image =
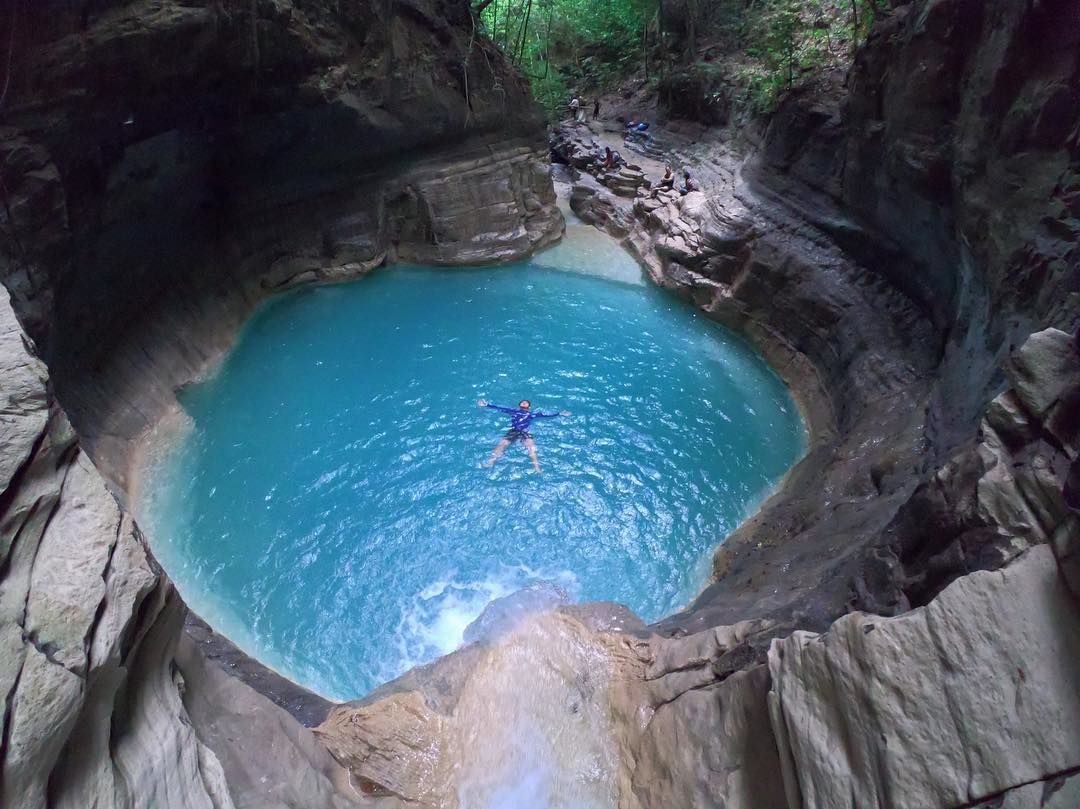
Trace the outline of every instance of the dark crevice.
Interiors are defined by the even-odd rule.
[[[42,504],[48,498],[38,498],[31,506],[26,516],[21,522],[13,537],[6,556],[0,560],[0,583],[5,580],[9,572],[12,561],[18,549],[27,525],[31,523],[36,516]],[[52,504],[53,509],[57,508],[59,497]]]
[[[84,639],[84,651],[87,669],[84,675],[88,673],[92,664],[91,656],[93,647],[102,618],[109,604],[109,575],[111,571],[114,556],[120,540],[120,535],[124,525],[124,519],[122,515],[118,521],[112,542],[109,548],[106,560],[100,575],[104,586],[104,591],[96,609],[95,614]]]
[[[696,670],[709,668],[712,664],[712,658],[704,658],[688,661],[683,665],[664,670],[662,673],[651,677],[647,676],[644,678],[645,682],[658,682],[669,675],[679,673]]]
[[[999,792],[982,796],[962,804],[952,806],[947,809],[996,809],[1004,805],[1004,801],[1008,794],[1018,789],[1034,784],[1044,784],[1043,795],[1038,805],[1043,806],[1052,797],[1054,793],[1060,790],[1065,780],[1071,777],[1080,776],[1080,766],[1041,776],[1037,778],[1014,784]]]
[[[683,696],[689,693],[709,690],[715,688],[721,684],[722,680],[711,680],[711,681],[685,689],[674,696],[658,703],[653,706],[655,712],[659,709],[676,701]]]
[[[144,635],[149,622],[149,616],[156,602],[150,596],[156,588],[156,584],[145,593],[134,606],[132,617],[124,631],[119,643],[119,658],[122,662],[127,661],[133,650]]]
[[[22,633],[22,640],[31,646],[42,655],[52,664],[60,667],[67,668],[63,663],[56,658],[56,654],[59,649],[58,645],[51,641],[41,641],[36,630]],[[83,676],[83,673],[69,669],[68,670],[79,676]]]

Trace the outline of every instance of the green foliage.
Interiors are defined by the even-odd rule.
[[[797,84],[814,78],[830,68],[847,69],[858,43],[862,41],[881,12],[888,8],[888,0],[750,0],[740,34],[741,49],[748,59],[738,73],[742,104],[754,112],[767,112],[774,108],[783,93]]]
[[[555,117],[563,112],[572,94],[591,94],[611,86],[640,67],[642,62],[642,31],[656,11],[656,0],[492,0],[481,9],[482,30],[529,76],[538,101]]]
[[[577,94],[586,105],[593,95],[613,87],[629,76],[641,73],[656,81],[664,103],[673,113],[712,123],[725,121],[732,107],[757,113],[769,112],[787,90],[834,69],[845,69],[878,16],[889,7],[889,0],[473,0],[483,30],[530,79],[536,97],[554,119],[563,115],[570,97]]]
[[[685,65],[676,65],[665,70],[657,85],[661,102],[673,116],[700,121],[706,124],[721,124],[727,121],[729,113],[728,93],[724,90],[727,76],[723,65],[709,62],[692,62]]]
[[[775,83],[789,87],[793,84],[795,66],[801,50],[801,32],[802,26],[800,0],[774,0],[771,7],[753,20],[747,49],[747,53],[761,60]]]

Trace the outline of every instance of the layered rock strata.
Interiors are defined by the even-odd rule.
[[[765,664],[738,656],[747,641],[777,629],[769,619],[738,622],[681,637],[664,637],[633,622],[575,608],[539,618],[390,685],[367,701],[336,707],[316,733],[370,791],[424,806],[458,806],[462,728],[475,719],[459,702],[504,657],[515,658],[521,645],[536,645],[536,658],[556,661],[567,647],[590,660],[587,680],[573,667],[559,675],[572,698],[547,700],[554,727],[572,727],[583,709],[608,715],[619,767],[609,774],[614,805],[634,809],[680,806],[726,806],[758,809],[984,807],[1068,807],[1080,792],[1080,572],[1080,513],[1064,507],[1060,464],[1035,464],[1026,471],[1017,459],[1037,452],[1032,435],[1058,439],[1058,451],[1074,461],[1080,454],[1080,439],[1069,403],[1080,393],[1080,353],[1067,335],[1051,329],[1031,336],[1007,369],[1012,386],[988,407],[976,453],[995,456],[988,476],[938,475],[933,485],[947,487],[953,500],[982,510],[982,527],[1012,551],[1005,563],[957,578],[923,606],[893,618],[853,611],[821,634],[801,631],[772,639]],[[518,690],[505,695],[487,685],[496,716],[523,697]]]
[[[1072,3],[931,1],[897,6],[860,55],[844,108],[793,97],[772,120],[748,161],[734,143],[675,144],[700,175],[705,194],[632,196],[643,180],[636,172],[575,188],[575,209],[623,238],[655,278],[753,339],[793,384],[815,433],[810,455],[717,557],[717,582],[686,612],[648,630],[614,633],[578,614],[549,615],[523,643],[547,636],[545,620],[586,649],[590,678],[574,680],[576,662],[559,669],[612,725],[614,791],[623,806],[1068,806],[1076,792],[1076,517],[1060,494],[1077,453],[1075,359],[1065,332],[1043,331],[1006,364],[1011,351],[1036,327],[1077,325],[1077,30]],[[3,805],[238,806],[453,805],[461,794],[451,753],[481,739],[474,718],[489,715],[482,672],[507,672],[499,643],[474,647],[329,716],[314,735],[293,714],[314,722],[326,706],[269,701],[228,673],[230,658],[181,633],[184,609],[95,467],[124,495],[134,439],[171,407],[174,387],[202,371],[260,299],[292,284],[354,276],[387,259],[448,263],[515,257],[551,239],[560,227],[524,83],[473,30],[466,2],[415,0],[385,4],[262,0],[251,4],[106,0],[92,4],[16,3],[0,39],[17,41],[2,133],[3,275],[17,314],[51,366],[51,384],[4,308],[0,483],[3,730]],[[50,386],[84,442],[75,440]],[[481,772],[469,787],[491,791]]]
[[[46,373],[4,305],[0,344],[5,377],[3,524],[6,556],[0,590],[5,604],[4,804],[23,806],[342,806],[358,800],[386,805],[453,806],[461,789],[461,763],[478,753],[476,738],[491,738],[491,719],[520,701],[521,664],[551,666],[553,682],[578,697],[537,699],[550,729],[563,733],[584,714],[599,721],[583,737],[610,766],[606,783],[620,806],[971,806],[999,794],[1014,807],[1067,807],[1078,783],[1080,708],[1080,601],[1080,515],[1063,507],[1060,472],[1050,463],[1030,479],[967,480],[968,489],[952,488],[953,499],[997,504],[983,519],[1020,555],[1000,570],[961,577],[923,608],[895,618],[852,613],[820,636],[802,631],[772,642],[767,665],[732,666],[731,654],[770,628],[768,621],[748,621],[674,639],[656,635],[619,610],[575,608],[534,622],[409,675],[363,703],[335,708],[314,737],[291,717],[204,657],[180,632],[183,608],[130,518],[122,513],[51,400]],[[1037,435],[1058,437],[1062,453],[1075,460],[1080,444],[1069,404],[1080,391],[1080,355],[1067,335],[1051,330],[1032,337],[1007,369],[1014,386],[988,407],[980,449],[997,454],[999,470],[1015,470]],[[1030,546],[1034,527],[1055,541]],[[322,743],[351,771],[331,760]]]
[[[843,104],[826,97],[792,96],[757,137],[752,130],[693,141],[673,130],[662,139],[672,147],[671,162],[690,167],[705,191],[687,195],[641,192],[632,202],[612,192],[588,135],[570,127],[555,141],[555,152],[582,172],[571,201],[576,212],[622,239],[658,283],[679,292],[712,316],[749,336],[791,384],[815,435],[810,453],[763,509],[726,540],[716,559],[716,580],[685,614],[664,622],[665,631],[684,632],[752,617],[770,617],[786,628],[822,629],[852,607],[892,615],[923,603],[958,574],[1001,564],[1010,557],[971,515],[956,515],[954,500],[933,500],[927,476],[957,471],[952,456],[975,441],[982,409],[1003,384],[1001,371],[1010,353],[1035,326],[1054,323],[1072,331],[1080,321],[1080,212],[1076,205],[1078,107],[1075,102],[1080,73],[1075,28],[1057,28],[1077,12],[1067,3],[971,8],[963,2],[909,3],[894,10],[858,59]],[[1052,437],[1031,463],[1063,462]]]
[[[59,3],[14,4],[15,44],[0,147],[4,200],[0,218],[5,234],[0,271],[17,313],[49,364],[59,398],[101,470],[124,491],[134,440],[172,406],[173,389],[205,371],[259,300],[293,284],[355,277],[384,262],[473,263],[517,258],[558,237],[563,224],[551,188],[540,120],[523,80],[475,29],[468,3],[461,0],[398,3],[267,0],[244,5],[215,2],[114,2],[74,5]]]
[[[251,3],[104,0],[96,3],[14,3],[2,18],[0,40],[15,44],[5,68],[0,153],[0,275],[12,298],[3,297],[4,394],[12,399],[0,426],[3,545],[0,593],[9,606],[2,618],[4,715],[2,793],[4,806],[302,807],[343,806],[358,799],[347,774],[293,716],[315,724],[328,705],[253,663],[202,625],[183,635],[186,610],[114,495],[127,502],[137,439],[174,406],[174,388],[198,376],[221,354],[253,307],[272,293],[300,284],[356,277],[385,262],[473,263],[517,258],[559,237],[563,223],[551,187],[540,121],[524,81],[475,29],[468,2],[349,3],[267,0]],[[50,367],[26,352],[32,338]],[[252,681],[278,705],[243,684]]]
[[[6,291],[0,290],[0,448],[0,693],[3,697],[0,754],[0,805],[16,807],[147,807],[151,809],[225,809],[251,807],[349,806],[357,795],[346,773],[290,714],[246,685],[224,667],[209,661],[196,640],[182,633],[187,609],[155,560],[133,518],[124,512],[83,449],[53,396],[47,372],[15,319]]]

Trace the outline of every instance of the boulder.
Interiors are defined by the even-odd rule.
[[[48,417],[45,366],[27,348],[22,330],[11,307],[8,291],[0,287],[0,379],[4,380],[0,392],[0,486],[6,487],[18,470],[27,460],[37,439],[42,432]]]
[[[801,632],[773,643],[768,656],[777,707],[774,729],[785,734],[794,768],[795,784],[804,808],[896,809],[958,806],[1080,767],[1080,610],[1063,582],[1049,547],[1039,546],[1002,571],[975,573],[955,581],[927,606],[890,620],[858,613],[841,618],[823,635]]]
[[[1031,335],[1018,350],[1010,356],[1006,365],[1006,375],[1020,402],[1037,417],[1042,418],[1073,389],[1080,388],[1080,354],[1071,336],[1063,331],[1051,328]]]
[[[630,166],[623,166],[616,170],[602,173],[597,177],[601,183],[610,188],[613,192],[622,197],[632,198],[636,196],[640,188],[649,188],[649,182],[641,170]]]

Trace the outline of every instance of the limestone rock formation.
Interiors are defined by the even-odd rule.
[[[1076,14],[1070,3],[1003,3],[991,10],[945,1],[899,4],[874,33],[853,68],[849,92],[837,99],[794,93],[786,100],[759,139],[751,132],[680,138],[677,126],[665,133],[672,163],[693,166],[705,193],[696,199],[659,195],[629,203],[582,174],[571,197],[575,212],[620,238],[659,282],[751,339],[790,384],[814,434],[811,451],[763,508],[725,541],[715,560],[716,580],[686,613],[664,622],[664,631],[691,631],[757,616],[819,631],[850,608],[895,615],[924,602],[960,573],[1005,562],[1011,553],[979,540],[977,520],[958,525],[950,516],[956,501],[942,498],[926,520],[934,473],[984,475],[978,464],[993,465],[984,489],[1014,460],[1062,482],[1068,455],[1038,442],[996,461],[988,443],[972,455],[986,404],[1004,388],[1006,360],[1031,332],[1051,323],[1068,332],[1080,325],[1080,261],[1075,194],[1077,104],[1066,104],[1078,83],[1076,25],[1060,31],[1058,22]],[[570,164],[588,166],[593,147],[576,129],[566,128],[556,138],[553,151]]]
[[[535,109],[523,81],[473,28],[467,2],[457,0],[384,4],[274,1],[249,4],[108,1],[75,5],[56,3],[15,4],[3,22],[18,32],[5,86],[0,152],[3,192],[0,277],[11,292],[13,311],[4,294],[0,433],[3,533],[1,686],[5,695],[2,801],[6,805],[202,807],[344,805],[356,797],[345,773],[294,718],[223,671],[221,643],[209,638],[214,651],[181,636],[186,611],[97,470],[127,499],[134,440],[172,406],[175,387],[205,370],[259,300],[289,285],[357,276],[386,261],[471,262],[516,258],[552,240],[561,230]],[[50,365],[51,380],[30,350],[14,316],[29,330]],[[78,441],[53,396],[53,389],[79,431]]]
[[[774,684],[771,694],[777,723],[782,723],[790,762],[788,789],[801,796],[802,808],[961,806],[1030,782],[1046,780],[1080,766],[1080,627],[1077,604],[1062,581],[1051,550],[1044,544],[1003,570],[975,573],[957,580],[927,606],[888,621],[857,613],[839,620],[822,637],[799,632],[773,644],[768,660]]]
[[[581,217],[609,229],[642,262],[655,282],[683,296],[711,316],[749,337],[787,380],[811,428],[810,454],[791,471],[781,491],[724,543],[717,560],[718,579],[685,614],[664,622],[665,631],[692,631],[760,616],[780,620],[788,629],[798,626],[822,629],[848,608],[852,581],[866,566],[851,551],[882,532],[918,481],[925,402],[931,380],[936,337],[911,301],[893,287],[868,279],[866,268],[824,232],[811,226],[749,184],[734,153],[723,159],[726,172],[698,173],[705,185],[702,192],[621,199],[585,174],[575,184],[570,203]],[[829,215],[837,222],[845,221],[834,205]],[[765,648],[756,651],[763,662]]]
[[[77,5],[48,1],[13,4],[16,45],[0,134],[0,277],[9,291],[0,302],[0,798],[2,806],[243,807],[447,806],[489,799],[531,754],[512,730],[527,724],[542,739],[566,731],[550,752],[561,772],[588,773],[561,793],[570,802],[616,801],[627,809],[671,807],[1075,807],[1079,788],[1077,595],[1080,591],[1080,521],[1075,507],[1080,429],[1078,254],[1080,32],[1071,0],[895,2],[860,53],[841,103],[793,94],[750,143],[671,141],[679,162],[696,166],[703,193],[640,195],[646,171],[579,178],[572,207],[622,240],[655,280],[754,341],[792,385],[814,433],[810,452],[762,509],[727,539],[715,560],[716,581],[685,611],[651,628],[571,609],[535,618],[498,641],[476,644],[331,713],[311,732],[325,705],[297,704],[251,661],[240,663],[211,634],[183,633],[186,611],[124,507],[137,437],[173,406],[175,387],[206,370],[259,300],[295,284],[355,277],[391,260],[447,264],[517,258],[557,237],[560,227],[535,112],[522,79],[477,32],[466,0],[337,3],[330,0],[98,0]],[[595,169],[597,145],[570,135],[555,144],[569,166]]]
[[[6,203],[0,210],[0,224],[9,236],[0,245],[0,276],[11,291],[16,312],[48,362],[60,401],[105,475],[126,490],[130,443],[171,405],[173,388],[200,374],[225,348],[254,305],[274,291],[297,283],[355,277],[384,262],[475,263],[517,258],[557,238],[562,228],[548,173],[540,119],[524,80],[477,31],[467,0],[413,0],[401,3],[264,0],[242,6],[213,0],[145,2],[107,1],[86,4],[20,3],[14,6],[18,30],[0,144]]]
[[[608,636],[605,629],[621,622],[625,609],[610,605],[593,605],[526,616],[497,634],[411,673],[359,701],[335,707],[314,732],[366,793],[418,807],[492,806],[516,796],[520,804],[562,807],[615,805],[618,759],[609,693],[611,676],[620,676],[635,657],[624,636]]]
[[[407,676],[359,703],[337,707],[317,732],[340,762],[378,791],[429,806],[459,806],[460,762],[474,754],[461,752],[462,727],[476,721],[476,708],[464,709],[461,696],[482,686],[489,713],[505,719],[522,694],[492,686],[509,678],[484,679],[527,647],[535,659],[560,660],[566,648],[588,649],[591,710],[612,717],[608,731],[617,749],[613,804],[626,809],[663,809],[674,806],[720,806],[753,809],[869,808],[930,809],[989,805],[1027,807],[1069,807],[1080,782],[1080,609],[1065,562],[1080,553],[1080,514],[1061,508],[1061,476],[1033,475],[1025,484],[998,478],[993,483],[941,472],[936,482],[957,513],[981,514],[984,542],[995,551],[1011,550],[982,569],[960,575],[916,609],[891,618],[856,611],[837,620],[825,633],[787,632],[772,620],[753,620],[673,637],[607,621],[583,621],[566,611],[534,619],[532,624],[481,646],[473,646]],[[989,406],[982,448],[1004,451],[990,423],[1004,401],[1044,402],[1043,417],[1052,422],[1055,405],[1080,387],[1071,338],[1049,329],[1032,336],[1009,363],[1013,387]],[[1040,419],[1030,411],[1022,420],[1029,442],[1045,432]],[[979,508],[988,488],[998,511]],[[557,715],[564,701],[550,698],[541,703]],[[1075,458],[1080,444],[1072,441],[1058,450]],[[1034,519],[992,521],[1001,515],[1028,514]],[[995,461],[1009,470],[1022,467],[1010,457]],[[757,662],[759,648],[767,649],[767,664]],[[567,684],[573,665],[556,681]]]
[[[0,804],[15,807],[158,806],[221,809],[232,806],[217,759],[199,743],[183,716],[171,655],[184,610],[171,586],[152,562],[130,517],[122,513],[49,395],[47,375],[15,320],[6,292],[0,292],[0,359],[6,408],[0,427],[0,443],[4,448],[4,474],[0,481],[0,560],[0,691],[3,695],[3,735]]]
[[[192,649],[192,640],[182,637],[186,607],[154,560],[137,525],[119,506],[53,400],[46,371],[16,321],[5,290],[0,290],[0,391],[5,403],[0,429],[5,465],[0,484],[0,692],[3,696],[0,805],[16,807],[146,807],[154,809],[216,809],[352,805],[353,790],[346,774],[291,716]]]

